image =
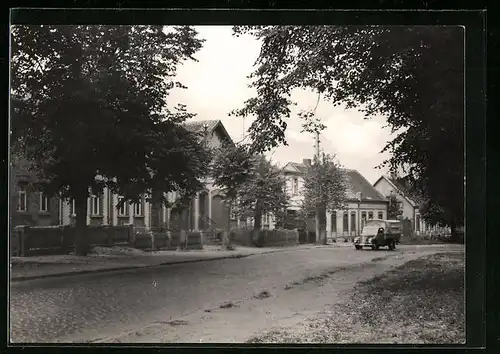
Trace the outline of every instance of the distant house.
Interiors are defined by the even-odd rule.
[[[412,225],[412,231],[417,234],[428,231],[428,227],[422,217],[420,213],[419,209],[423,202],[419,197],[414,195],[409,192],[409,188],[405,185],[404,181],[396,175],[382,176],[374,183],[374,187],[383,195],[388,199],[391,195],[395,195],[400,204],[402,212],[401,218],[410,220]]]
[[[347,195],[347,203],[346,210],[340,210],[329,212],[327,210],[326,221],[326,225],[327,237],[331,238],[340,237],[350,237],[359,235],[365,221],[371,219],[385,219],[387,216],[387,207],[388,203],[387,199],[376,190],[357,170],[345,169],[348,184]],[[302,163],[292,162],[287,163],[283,169],[286,180],[287,190],[291,197],[290,204],[287,212],[291,215],[296,215],[300,207],[303,197],[301,193],[304,182],[303,177],[307,170],[307,166],[311,164],[311,159],[304,159]]]
[[[13,226],[21,225],[38,226],[50,226],[60,224],[60,212],[61,205],[59,199],[49,197],[42,191],[41,187],[43,183],[30,168],[30,163],[26,160],[18,156],[12,156],[11,162],[9,188],[10,192],[9,208],[10,212],[10,224]]]
[[[189,230],[199,230],[211,227],[224,228],[230,216],[228,208],[222,203],[223,195],[221,189],[213,185],[213,181],[207,178],[204,188],[197,193],[186,210],[179,212],[173,211],[163,205],[153,203],[143,200],[139,203],[127,204],[118,209],[116,207],[121,197],[113,193],[106,187],[102,193],[88,197],[87,225],[114,225],[133,224],[137,227],[148,230],[172,227],[177,227]],[[39,197],[40,193],[25,187],[32,176],[19,166],[15,166],[11,169],[13,177],[11,183],[13,187],[11,194],[12,225],[70,225],[76,223],[75,202],[67,200],[62,201],[57,198],[53,198],[47,201],[43,195]],[[220,120],[207,120],[186,123],[186,128],[199,134],[201,139],[206,139],[207,146],[214,147],[219,146],[225,141],[232,144],[232,140]],[[176,192],[172,192],[165,196],[172,201],[176,199]],[[233,217],[230,222],[235,225],[240,223]]]

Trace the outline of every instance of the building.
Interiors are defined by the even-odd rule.
[[[29,170],[30,163],[16,155],[11,158],[10,179],[9,183],[10,191],[9,205],[10,215],[10,224],[15,226],[18,225],[41,226],[51,226],[60,224],[60,213],[61,205],[58,198],[49,198],[41,189],[43,182],[38,178],[34,172]]]
[[[352,237],[358,235],[363,226],[365,221],[369,219],[386,219],[388,200],[381,194],[356,170],[346,169],[346,173],[348,186],[347,191],[347,204],[345,210],[327,211],[326,220],[327,238],[346,237]],[[292,215],[296,215],[300,207],[302,199],[301,191],[303,188],[303,177],[307,169],[307,165],[311,164],[311,159],[304,159],[302,163],[290,162],[286,164],[283,170],[286,180],[287,190],[291,197],[290,204],[287,212]]]
[[[147,230],[175,227],[191,230],[199,230],[211,227],[221,229],[226,227],[230,214],[229,210],[222,202],[224,197],[221,189],[214,185],[212,180],[206,179],[204,188],[192,199],[189,207],[185,210],[178,212],[171,210],[163,205],[153,203],[143,200],[138,203],[124,205],[119,209],[115,208],[121,198],[106,188],[99,195],[91,195],[88,200],[87,225],[114,225],[133,224],[138,228],[143,228]],[[33,180],[33,176],[24,171],[17,165],[12,171],[13,178],[11,183],[12,187],[12,225],[31,225],[35,226],[56,225],[70,225],[76,222],[75,206],[74,201],[62,201],[57,198],[48,199],[36,190],[25,188],[25,182]],[[209,120],[186,123],[186,128],[200,134],[200,138],[205,140],[208,147],[219,147],[224,141],[232,143],[232,140],[220,120]],[[176,191],[165,195],[172,202],[176,197]],[[241,222],[232,216],[231,223],[234,227]]]
[[[397,177],[394,173],[390,176],[382,176],[374,183],[374,187],[384,196],[389,199],[391,195],[395,195],[400,204],[400,208],[402,212],[401,219],[411,220],[412,232],[419,234],[430,230],[421,216],[419,210],[420,206],[423,201],[418,196],[412,195],[402,179]]]

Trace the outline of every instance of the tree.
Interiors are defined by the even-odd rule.
[[[315,155],[313,163],[307,167],[307,171],[304,177],[304,184],[302,192],[303,197],[301,209],[301,214],[307,216],[316,214],[316,231],[318,243],[326,244],[327,239],[325,230],[326,222],[326,213],[345,208],[347,188],[346,177],[344,172],[334,160],[333,156],[323,153],[321,156]]]
[[[343,103],[349,108],[356,107],[365,113],[367,119],[375,115],[384,115],[395,136],[382,150],[392,153],[390,159],[383,163],[393,170],[402,169],[416,192],[427,197],[431,203],[442,209],[441,220],[453,228],[463,223],[464,215],[463,197],[464,193],[464,36],[463,29],[459,27],[441,26],[430,27],[336,26],[243,26],[234,28],[235,35],[250,34],[262,41],[261,51],[256,63],[257,69],[249,76],[258,95],[247,100],[242,108],[231,113],[238,116],[256,115],[256,119],[249,129],[255,151],[264,151],[285,142],[286,118],[290,117],[291,93],[294,89],[311,89],[322,94],[326,100],[335,105]]]
[[[392,193],[387,197],[389,202],[387,212],[387,217],[389,220],[393,219],[397,219],[403,212],[401,208],[401,204],[397,198],[395,194]]]
[[[47,193],[76,200],[76,253],[84,256],[87,252],[85,236],[88,193],[100,193],[105,186],[125,197],[116,208],[127,202],[138,201],[141,195],[155,190],[161,192],[161,201],[167,203],[164,192],[179,190],[183,199],[187,199],[201,187],[200,177],[205,173],[210,156],[194,134],[186,130],[181,123],[192,116],[183,104],[173,108],[167,105],[168,92],[174,87],[185,88],[180,82],[174,81],[177,66],[192,57],[202,44],[195,31],[188,27],[136,26],[15,26],[12,30],[12,78],[11,85],[12,109],[12,136],[15,148],[20,150],[40,176],[48,181],[44,188]]]
[[[255,231],[262,229],[262,216],[271,213],[278,222],[283,219],[288,203],[288,196],[285,190],[285,180],[281,170],[263,156],[258,156],[254,159],[250,175],[240,187],[238,193],[235,206],[236,215],[241,216],[252,216],[254,221],[253,227]]]
[[[232,146],[225,146],[216,153],[212,170],[215,184],[221,186],[234,213],[238,217],[247,217],[252,216],[254,220],[254,230],[260,230],[262,216],[271,211],[277,218],[281,217],[288,204],[288,198],[285,191],[285,181],[280,169],[275,166],[262,155],[254,155],[247,145],[240,144]]]

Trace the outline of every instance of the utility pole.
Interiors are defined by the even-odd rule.
[[[326,244],[326,235],[322,235],[323,231],[321,227],[321,223],[320,221],[321,219],[322,209],[320,205],[317,205],[316,210],[315,220],[316,232],[316,241],[320,241],[322,243]],[[315,161],[319,164],[321,163],[320,159],[320,146],[319,131],[317,127],[315,132],[316,138],[316,147],[316,154],[317,160]],[[321,183],[317,185],[318,191],[318,199],[321,200]]]

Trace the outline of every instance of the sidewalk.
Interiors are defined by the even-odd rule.
[[[70,255],[63,255],[28,257],[11,257],[11,264],[10,280],[14,282],[49,277],[72,275],[141,268],[192,262],[196,262],[232,258],[240,258],[254,255],[299,250],[304,250],[317,247],[337,247],[333,245],[321,246],[311,244],[292,247],[272,248],[255,248],[238,246],[232,251],[224,251],[217,247],[207,247],[203,250],[191,251],[166,251],[146,252],[131,248],[117,247],[96,247],[91,254],[85,257]]]

